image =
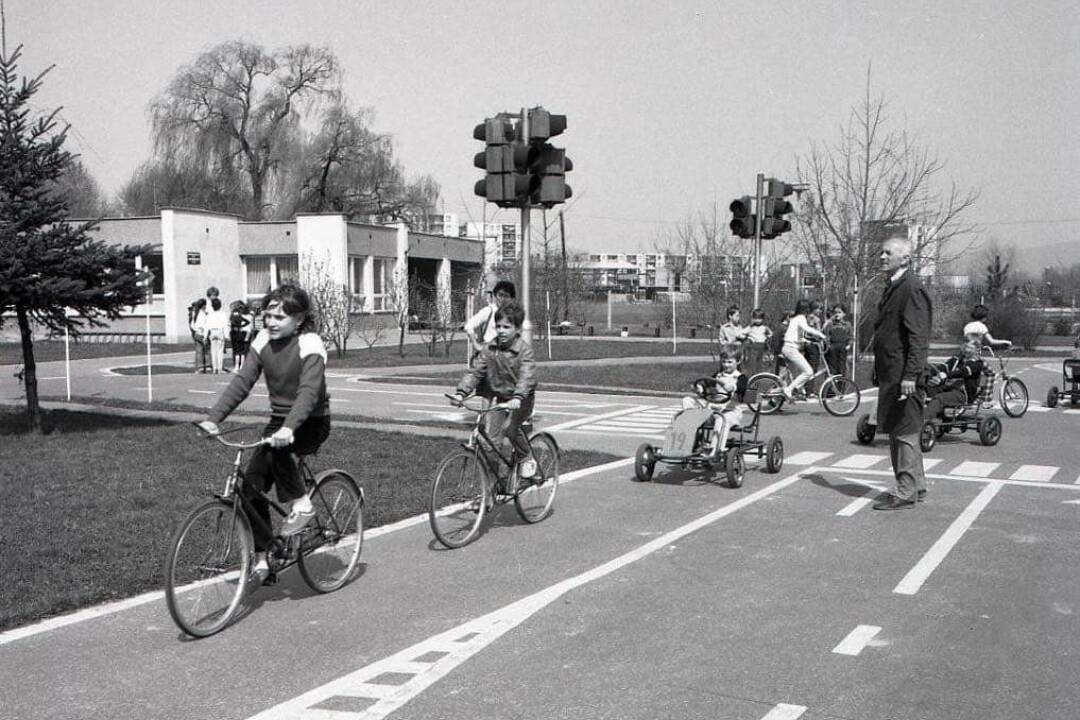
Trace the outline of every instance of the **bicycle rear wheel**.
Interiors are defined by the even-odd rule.
[[[827,379],[823,384],[819,392],[819,399],[828,413],[835,416],[847,416],[852,414],[859,406],[861,399],[861,394],[857,385],[853,380],[841,375],[834,375]]]
[[[770,414],[780,409],[785,400],[783,393],[783,385],[778,377],[770,373],[761,373],[754,376],[748,381],[745,396],[745,402],[750,409],[761,414]]]
[[[432,484],[429,512],[429,524],[437,540],[447,548],[459,548],[472,541],[477,535],[487,509],[489,486],[487,469],[475,450],[458,449],[450,453],[439,465]]]
[[[363,497],[354,480],[344,471],[331,470],[320,474],[310,494],[316,514],[300,535],[299,571],[306,582],[314,591],[325,593],[337,590],[354,577],[358,569],[363,540]]]
[[[531,481],[520,479],[520,483],[531,483],[528,487],[521,488],[514,498],[515,507],[520,517],[528,523],[537,523],[550,515],[557,492],[559,477],[559,452],[555,439],[548,433],[543,432],[533,435],[529,440],[530,447],[537,466],[538,478]]]
[[[194,510],[178,528],[171,541],[166,563],[166,579],[165,596],[170,615],[181,630],[194,637],[206,637],[222,630],[235,615],[243,598],[253,553],[253,542],[249,521],[240,508],[223,501],[211,501]]]
[[[1001,407],[1008,416],[1015,418],[1023,416],[1028,408],[1029,402],[1029,395],[1025,384],[1018,378],[1010,377],[1001,386],[999,399]]]

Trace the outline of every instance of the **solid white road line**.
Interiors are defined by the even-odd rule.
[[[1010,476],[1010,480],[1022,480],[1044,482],[1050,481],[1056,473],[1059,468],[1056,466],[1032,465],[1023,465]]]
[[[993,471],[999,467],[1001,463],[990,462],[964,461],[953,469],[949,474],[966,476],[971,477],[989,477]]]
[[[858,656],[866,646],[881,630],[881,626],[859,625],[848,634],[832,651],[833,653],[854,656]]]
[[[986,486],[954,521],[945,532],[900,582],[894,589],[894,594],[915,595],[929,576],[943,560],[1003,485],[1001,481],[991,481]]]
[[[561,581],[483,616],[420,642],[388,658],[364,667],[253,716],[249,720],[299,720],[334,717],[318,706],[332,703],[334,699],[369,698],[377,701],[350,717],[374,720],[384,718],[394,712],[491,643],[570,591],[599,579],[667,547],[681,539],[800,480],[801,473],[795,474],[743,497],[588,571]],[[374,697],[382,692],[380,688],[372,688],[370,681],[394,667],[401,667],[401,661],[411,662],[430,653],[441,653],[442,657],[432,662],[429,669],[396,686],[388,696]]]
[[[808,707],[790,704],[779,703],[760,720],[796,720],[804,714]]]
[[[819,464],[820,462],[834,453],[828,452],[802,451],[785,459],[785,464],[792,465],[812,465]]]
[[[602,420],[628,415],[632,413],[653,408],[655,406],[649,405],[637,405],[629,408],[602,414],[584,417],[580,419],[567,422],[546,428],[550,432],[572,428]]]

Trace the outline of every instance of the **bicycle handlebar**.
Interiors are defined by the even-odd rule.
[[[261,446],[270,444],[270,437],[261,438],[257,441],[245,443],[226,440],[223,436],[246,429],[246,427],[240,427],[222,431],[221,429],[216,433],[210,433],[204,430],[198,422],[191,422],[202,434],[205,439],[213,439],[227,447],[237,449],[253,449]]]
[[[451,401],[453,406],[465,409],[479,414],[483,414],[496,411],[508,411],[504,403],[491,402],[488,407],[478,406],[474,404],[469,404],[469,399],[479,396],[471,396],[464,398],[460,398],[460,396],[455,394],[444,393],[444,397]]]

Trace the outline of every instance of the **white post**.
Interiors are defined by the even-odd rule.
[[[70,361],[70,335],[69,330],[65,325],[65,368],[66,390],[67,401],[71,402],[71,384]]]
[[[153,398],[152,391],[152,373],[151,350],[151,333],[150,310],[150,302],[152,298],[153,286],[147,286],[147,298],[145,304],[146,345],[147,383],[147,401],[151,404]]]
[[[853,346],[851,365],[852,379],[855,379],[856,367],[860,352],[860,348],[858,339],[859,295],[858,277],[856,277],[854,286],[853,315],[853,326],[852,330]]]
[[[673,332],[672,330],[673,356],[677,351],[677,333],[676,312],[675,293],[673,288],[671,292],[672,304],[672,318]]]
[[[545,291],[545,292],[547,327],[547,335],[548,357],[549,361],[552,357],[552,347],[551,332],[552,328],[550,310],[550,291]]]
[[[607,292],[607,329],[610,331],[612,328],[612,302],[611,289],[609,288]]]

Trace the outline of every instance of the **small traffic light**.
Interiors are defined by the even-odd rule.
[[[553,115],[540,106],[528,110],[529,130],[528,142],[532,143],[537,142],[541,143],[564,132],[567,126],[567,119],[565,115]]]
[[[762,225],[762,238],[771,239],[791,230],[791,223],[783,216],[793,211],[793,205],[784,198],[794,193],[794,187],[790,184],[774,179],[769,179],[766,196],[763,200]]]
[[[733,200],[729,207],[733,217],[729,225],[732,233],[741,238],[753,238],[755,234],[756,217],[752,212],[752,199],[748,196],[744,196]]]

